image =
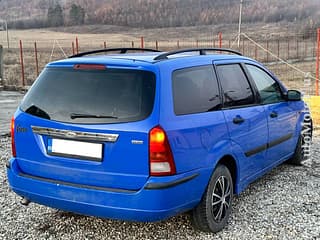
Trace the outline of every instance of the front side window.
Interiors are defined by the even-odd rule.
[[[186,114],[199,113],[211,111],[219,109],[221,106],[218,83],[215,75],[214,70],[212,65],[206,65],[208,66],[193,67],[174,71],[172,76],[173,86],[174,110],[177,115],[182,115]]]
[[[261,69],[255,66],[247,64],[246,66],[251,76],[257,87],[261,99],[261,103],[266,104],[274,103],[282,101],[283,99],[280,87],[279,85],[271,76]]]
[[[224,96],[224,107],[233,107],[247,105],[254,103],[254,99],[253,92],[245,75],[240,65],[238,64],[229,64],[227,65],[221,65],[217,66],[217,68],[222,88]]]
[[[152,72],[144,71],[121,69],[89,70],[79,70],[68,68],[47,68],[39,77],[26,96],[21,105],[22,111],[32,115],[61,122],[74,123],[94,124],[99,123],[114,123],[138,121],[147,118],[151,113],[153,109],[155,92],[155,76]]]

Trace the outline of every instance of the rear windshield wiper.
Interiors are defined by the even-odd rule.
[[[82,118],[103,118],[118,119],[118,117],[110,115],[99,115],[89,114],[85,114],[71,113],[70,116],[71,119]]]
[[[34,105],[32,105],[26,109],[25,111],[26,113],[42,118],[51,120],[50,119],[50,118],[49,114],[45,112],[45,111]]]

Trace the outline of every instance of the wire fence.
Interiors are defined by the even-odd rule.
[[[231,48],[239,50],[246,56],[253,58],[263,63],[272,71],[291,89],[297,89],[311,95],[316,94],[315,83],[316,85],[316,71],[317,41],[317,32],[313,34],[309,34],[308,39],[298,35],[275,37],[268,39],[256,39],[255,34],[244,34],[241,36],[240,47],[238,48],[235,36],[219,34],[203,39],[187,39],[160,41],[149,41],[143,37],[129,41],[108,41],[104,39],[86,40],[87,39],[76,38],[72,41],[65,39],[57,39],[50,41],[19,41],[11,42],[11,46],[15,46],[14,48],[4,49],[4,71],[3,84],[8,86],[11,85],[19,86],[24,85],[31,85],[48,62],[65,58],[78,52],[104,48],[125,47],[137,47],[152,48],[167,51],[182,48],[209,47],[218,47]]]

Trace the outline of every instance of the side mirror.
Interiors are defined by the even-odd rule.
[[[295,90],[288,90],[286,96],[287,96],[287,100],[290,101],[301,101],[302,99],[302,95],[299,91]]]

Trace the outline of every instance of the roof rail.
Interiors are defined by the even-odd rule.
[[[67,57],[70,58],[80,57],[84,56],[99,53],[106,52],[110,52],[119,51],[121,55],[127,53],[127,51],[136,51],[153,52],[160,52],[159,50],[144,48],[108,48],[106,49],[101,49],[90,51],[84,52]]]
[[[169,56],[182,53],[193,52],[199,52],[200,55],[206,55],[206,52],[209,51],[215,51],[232,53],[238,55],[242,56],[243,55],[239,52],[231,49],[221,48],[193,48],[189,49],[184,49],[173,51],[168,52],[161,54],[154,58],[154,60],[161,60],[168,59],[168,55]]]

